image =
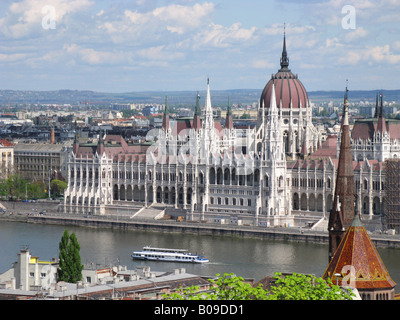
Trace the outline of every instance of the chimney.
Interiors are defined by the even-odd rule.
[[[55,132],[54,128],[51,129],[50,144],[55,144]]]

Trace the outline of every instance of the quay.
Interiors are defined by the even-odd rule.
[[[69,225],[90,228],[108,228],[116,230],[126,230],[152,232],[192,234],[192,235],[222,237],[247,238],[276,241],[293,241],[298,242],[328,244],[328,231],[315,230],[305,227],[268,227],[245,225],[221,224],[210,221],[205,222],[193,221],[177,221],[174,219],[141,219],[137,217],[132,219],[129,215],[96,215],[66,214],[58,212],[57,208],[59,203],[50,201],[35,203],[10,202],[4,201],[3,205],[8,211],[0,213],[0,220],[18,221],[19,222],[39,224]],[[391,248],[400,248],[400,234],[393,235],[371,232],[370,236],[376,247]],[[40,214],[40,210],[46,211],[44,214]]]
[[[152,232],[175,233],[189,234],[203,236],[213,236],[243,238],[250,238],[264,240],[292,241],[299,242],[306,242],[328,244],[328,232],[311,230],[305,228],[287,227],[268,227],[221,225],[212,223],[190,222],[179,222],[168,220],[135,220],[117,219],[108,217],[94,216],[89,217],[65,215],[43,215],[41,216],[31,216],[27,217],[27,223],[35,223],[65,225],[69,225],[93,228],[109,228],[117,230],[127,230]],[[400,239],[399,235],[376,234],[371,234],[371,238],[376,247],[393,248],[400,248]]]

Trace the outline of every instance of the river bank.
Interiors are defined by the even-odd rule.
[[[263,227],[241,226],[221,225],[210,223],[178,222],[170,220],[138,220],[98,216],[92,216],[88,217],[82,216],[72,215],[28,213],[15,213],[11,215],[7,214],[0,214],[0,220],[25,222],[25,223],[79,226],[87,228],[105,228],[115,230],[126,230],[152,232],[173,233],[178,233],[202,236],[210,236],[227,237],[251,239],[272,240],[316,243],[323,244],[328,244],[328,232],[315,231],[303,228],[293,228],[276,227],[267,228]],[[376,247],[400,249],[400,239],[399,235],[372,234],[370,236]]]
[[[128,215],[110,216],[91,216],[64,214],[57,212],[58,202],[52,201],[45,201],[33,203],[3,202],[8,211],[0,213],[0,220],[15,221],[40,224],[69,225],[90,228],[106,228],[116,230],[133,230],[150,232],[179,233],[198,235],[255,239],[303,242],[326,244],[328,243],[328,232],[312,230],[308,228],[288,227],[268,227],[237,225],[223,225],[209,222],[205,223],[185,221],[179,222],[172,220],[130,219]],[[389,248],[400,248],[400,236],[375,233],[370,233],[370,236],[376,247]]]

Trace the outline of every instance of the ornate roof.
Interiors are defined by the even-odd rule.
[[[286,40],[284,34],[282,57],[281,55],[280,63],[281,67],[275,75],[273,75],[263,90],[260,100],[260,105],[269,108],[271,99],[272,85],[275,84],[275,91],[276,103],[278,107],[282,106],[282,108],[301,108],[299,107],[305,108],[308,104],[308,96],[305,88],[297,76],[292,73],[290,69],[288,69],[289,64],[289,60],[286,49]]]
[[[324,279],[330,278],[334,284],[339,280],[339,284],[346,285],[342,281],[348,280],[347,284],[350,285],[350,267],[352,267],[354,272],[353,285],[358,289],[370,290],[379,289],[388,289],[393,288],[397,285],[391,278],[385,266],[357,213],[353,221],[346,231],[345,235],[330,262],[323,276]],[[334,274],[340,274],[341,276],[337,278]]]

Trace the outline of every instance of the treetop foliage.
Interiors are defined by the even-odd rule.
[[[350,289],[345,289],[332,284],[331,279],[325,280],[314,276],[294,273],[290,275],[283,275],[278,272],[274,274],[274,283],[269,290],[263,288],[262,283],[254,287],[250,283],[246,283],[243,278],[235,275],[233,273],[229,274],[225,273],[221,276],[217,274],[217,279],[210,279],[211,289],[207,291],[200,291],[199,286],[194,286],[169,294],[165,294],[164,298],[168,300],[351,300],[354,295]]]

